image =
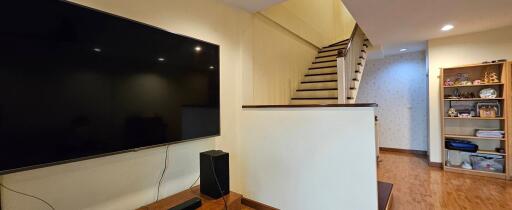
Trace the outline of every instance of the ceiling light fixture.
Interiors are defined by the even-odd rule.
[[[214,66],[210,66],[209,69],[214,69]]]
[[[203,49],[199,46],[197,46],[194,48],[196,52],[199,52]]]
[[[402,52],[407,51],[409,49],[403,48],[398,51]]]
[[[165,61],[165,58],[161,57],[160,56],[157,60],[161,62]]]
[[[443,31],[449,31],[453,29],[455,27],[453,25],[447,24],[448,25],[444,25],[441,29]]]
[[[96,52],[100,52],[103,51],[99,48],[94,48],[93,50]]]

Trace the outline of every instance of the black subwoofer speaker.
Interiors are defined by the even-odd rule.
[[[201,193],[213,198],[219,198],[230,193],[229,180],[229,154],[220,150],[211,150],[204,152],[200,153],[200,189]]]

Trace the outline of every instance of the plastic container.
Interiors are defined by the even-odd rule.
[[[473,169],[476,170],[492,172],[503,173],[504,171],[504,161],[503,156],[495,155],[490,155],[479,154],[475,155],[471,155],[470,158]]]

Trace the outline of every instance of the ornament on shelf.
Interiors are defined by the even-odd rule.
[[[486,84],[493,83],[497,83],[501,82],[499,80],[496,72],[491,72],[487,71],[489,72],[485,72],[484,77],[484,81]]]
[[[455,109],[456,108],[451,108],[448,110],[448,114],[450,117],[454,117],[458,115],[458,114]]]

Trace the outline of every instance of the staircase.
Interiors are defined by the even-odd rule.
[[[352,34],[351,38],[330,45],[320,49],[314,61],[302,80],[298,88],[291,99],[291,104],[332,104],[355,103],[359,86],[366,61],[367,55],[366,51],[369,43],[361,29],[356,25]]]

